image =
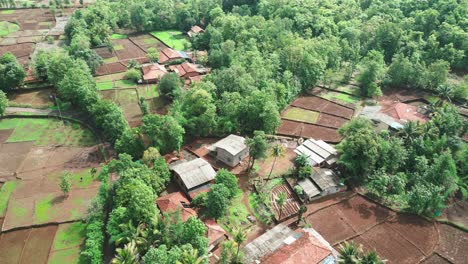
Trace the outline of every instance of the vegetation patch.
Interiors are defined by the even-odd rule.
[[[331,100],[341,101],[341,102],[354,104],[358,102],[360,100],[357,97],[342,93],[336,92],[327,92],[320,95],[321,97],[326,99]]]
[[[107,90],[112,89],[114,88],[114,84],[113,81],[105,81],[101,82],[98,82],[97,84],[97,88],[100,90]]]
[[[112,34],[110,38],[114,40],[119,39],[127,39],[128,37],[129,36],[125,34],[121,34],[116,33]]]
[[[319,116],[319,113],[314,111],[307,110],[295,107],[291,107],[284,113],[283,117],[289,119],[297,121],[312,123],[316,122]]]
[[[19,30],[20,29],[19,25],[6,21],[0,21],[0,37],[6,36]]]
[[[173,30],[167,30],[165,31],[154,31],[150,33],[150,34],[154,36],[164,43],[166,45],[176,50],[184,50],[186,46],[189,46],[190,44],[185,37],[181,31]]]
[[[36,203],[35,212],[34,218],[36,223],[43,223],[49,220],[51,216],[56,214],[52,204],[54,197],[52,194],[50,194]]]
[[[118,57],[114,57],[116,56],[108,58],[107,58],[102,61],[105,63],[105,64],[117,62],[119,60]]]
[[[240,191],[234,198],[233,198],[229,207],[228,207],[226,215],[225,215],[217,221],[225,230],[231,233],[235,230],[242,226],[245,226],[249,224],[247,217],[249,213],[246,207],[242,201],[243,195]]]
[[[119,80],[115,82],[115,87],[122,88],[132,88],[136,86],[137,86],[133,81],[127,80]]]
[[[146,44],[150,45],[155,44],[159,42],[158,39],[151,37],[152,38],[147,38],[143,39],[143,42]]]
[[[18,182],[16,181],[8,181],[1,187],[0,192],[0,216],[4,216],[5,213],[7,208],[9,199],[12,193],[18,185]]]
[[[21,206],[18,203],[13,201],[11,208],[13,214],[15,218],[22,218],[27,214],[28,210],[28,209]]]
[[[124,48],[124,46],[122,45],[117,45],[113,46],[113,49],[116,51],[125,49]]]
[[[48,264],[54,264],[73,263],[83,264],[87,262],[85,262],[80,255],[80,251],[81,251],[79,247],[73,247],[75,248],[71,248],[58,251],[54,251],[48,261]]]
[[[86,224],[81,222],[76,222],[76,223],[60,225],[58,229],[54,239],[53,250],[60,250],[68,248],[80,246],[83,242],[85,237]]]
[[[0,14],[6,15],[11,14],[12,14],[16,11],[14,10],[2,10],[1,12],[0,10]]]

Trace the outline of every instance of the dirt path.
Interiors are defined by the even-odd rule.
[[[54,112],[53,110],[47,109],[26,108],[23,107],[7,107],[6,110],[6,114],[8,115],[26,113],[31,113],[35,114],[48,115]]]

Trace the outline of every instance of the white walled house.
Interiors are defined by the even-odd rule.
[[[247,146],[245,143],[245,138],[232,134],[227,137],[217,142],[210,147],[210,151],[215,155],[218,160],[222,162],[231,167],[235,167],[245,158],[249,155],[249,151]]]

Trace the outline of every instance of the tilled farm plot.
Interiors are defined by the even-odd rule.
[[[35,48],[35,44],[33,43],[27,43],[17,44],[13,43],[6,46],[0,46],[0,57],[4,54],[9,52],[13,54],[21,65],[26,66],[29,64],[30,60],[30,54],[32,54]],[[1,37],[0,39],[0,45],[2,42]]]
[[[50,226],[18,230],[4,233],[0,237],[0,260],[5,261],[4,263],[47,263],[47,261],[57,228],[57,225],[52,225]]]
[[[337,143],[341,140],[341,136],[338,134],[337,129],[311,124],[293,121],[283,119],[277,133],[281,135],[296,137],[312,138],[317,139],[321,139],[327,142],[332,143]]]
[[[108,99],[115,102],[122,107],[124,115],[126,119],[129,123],[131,127],[134,127],[140,125],[142,120],[143,114],[139,105],[138,95],[135,88],[128,89],[117,89],[107,90],[101,91],[101,93],[105,99]]]
[[[418,263],[427,258],[431,257],[439,241],[439,232],[435,224],[415,215],[403,214],[396,213],[359,195],[356,195],[321,209],[309,215],[306,219],[320,234],[336,248],[344,241],[353,241],[358,244],[362,244],[365,251],[374,250],[384,259],[388,259],[388,263]],[[456,256],[465,245],[461,245],[456,249],[450,248],[447,255]],[[463,241],[449,237],[450,244]],[[447,252],[442,249],[441,252]],[[463,263],[454,261],[454,263]]]
[[[291,103],[291,105],[297,107],[313,111],[317,111],[317,112],[329,114],[348,119],[351,119],[354,113],[354,109],[332,102],[319,97],[313,96],[303,96],[305,97],[300,97]]]
[[[294,215],[299,211],[300,205],[294,196],[291,190],[285,183],[281,185],[277,186],[271,191],[270,200],[273,209],[275,213],[275,218],[280,221],[281,221]],[[286,196],[286,201],[281,210],[280,209],[276,201],[280,193],[284,193]],[[280,211],[282,212],[280,216]]]
[[[129,39],[135,44],[146,52],[147,52],[147,49],[151,47],[155,48],[159,51],[167,47],[159,40],[153,36],[149,34],[140,34],[142,35],[138,35],[130,36]]]
[[[7,177],[12,175],[17,172],[19,168],[27,156],[34,144],[34,142],[30,141],[28,142],[6,143],[0,144],[0,177]]]

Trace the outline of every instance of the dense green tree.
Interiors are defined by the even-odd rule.
[[[149,62],[158,62],[159,60],[159,52],[153,47],[151,47],[147,49],[147,55],[146,53],[147,58],[151,61]]]
[[[382,77],[385,70],[385,66],[383,56],[380,52],[374,50],[369,52],[369,54],[364,58],[363,63],[363,68],[360,75],[359,74],[358,79],[360,86],[362,95],[370,97],[377,97],[382,95],[378,82]]]
[[[8,107],[8,99],[6,95],[3,91],[0,90],[0,116],[4,115],[5,112],[7,107]]]
[[[135,159],[137,159],[141,157],[143,153],[144,149],[143,141],[142,140],[138,129],[134,128],[135,129],[128,129],[123,132],[119,139],[116,140],[115,145],[115,149],[119,154],[122,153],[126,153],[130,155]]]
[[[157,149],[153,147],[149,147],[148,149],[144,151],[142,159],[143,163],[149,167],[152,167],[157,159],[161,157],[160,153]]]
[[[55,51],[48,53],[47,74],[47,80],[56,87],[64,78],[69,69],[76,69],[73,67],[74,63],[72,58],[65,51],[61,50],[55,50]],[[79,65],[80,69],[83,65]]]
[[[245,142],[249,149],[250,160],[249,163],[250,164],[249,169],[253,168],[254,164],[256,160],[265,158],[267,154],[268,145],[266,137],[264,132],[262,131],[255,131],[253,137],[251,138],[247,138]]]
[[[116,249],[116,254],[114,259],[112,259],[111,263],[116,264],[136,264],[138,263],[139,255],[136,243],[134,241],[130,241],[129,243],[124,246],[124,248],[120,248]]]
[[[148,136],[151,141],[152,145],[157,147],[161,153],[165,154],[175,150],[179,151],[182,144],[185,131],[183,127],[171,116],[148,115],[143,118],[142,132]]]
[[[138,221],[147,222],[157,213],[157,209],[154,202],[156,197],[151,188],[143,181],[139,179],[133,178],[128,178],[124,181],[119,181],[119,183],[116,187],[114,201],[116,206],[119,206],[127,208],[129,216],[133,219]]]
[[[14,89],[23,84],[24,78],[26,77],[26,73],[24,69],[18,62],[15,56],[11,53],[7,52],[0,57],[0,90],[6,91],[9,90]]]
[[[418,214],[422,214],[436,211],[444,208],[444,199],[442,193],[443,188],[434,185],[430,183],[424,183],[415,185],[408,194],[408,202],[409,210],[413,212]]]
[[[230,196],[230,192],[228,188],[223,184],[213,184],[210,189],[207,196],[207,203],[206,205],[209,215],[214,218],[217,219],[223,216],[226,212],[230,202],[228,198]]]
[[[70,175],[71,174],[67,173],[61,176],[59,186],[62,191],[65,194],[63,195],[68,195],[71,190],[72,184],[70,179]]]
[[[114,142],[120,137],[122,133],[128,129],[128,122],[124,118],[123,114],[122,109],[112,102],[104,100],[100,100],[92,106],[91,111],[96,125],[101,128],[106,138],[112,142]]]
[[[68,101],[77,106],[81,109],[87,111],[99,101],[99,96],[97,92],[96,84],[93,78],[89,72],[86,65],[81,61],[77,62],[67,70],[58,85],[57,91],[61,99]]]
[[[159,264],[172,264],[177,262],[182,256],[182,251],[179,247],[175,246],[169,249],[168,248],[165,244],[164,244],[156,248],[152,248],[147,252],[143,258],[144,263]]]
[[[172,98],[176,98],[181,95],[182,89],[182,84],[181,80],[177,74],[178,73],[168,73],[163,76],[159,82],[158,87],[162,95]]]
[[[142,74],[140,70],[136,68],[129,68],[125,74],[125,77],[126,79],[131,81],[135,83],[139,83],[137,82],[140,81],[142,77]]]
[[[238,181],[236,176],[232,173],[225,169],[220,169],[217,173],[216,177],[215,178],[215,183],[218,184],[222,184],[226,186],[229,191],[229,194],[228,199],[232,199],[236,194],[240,192],[240,189],[238,185]]]

